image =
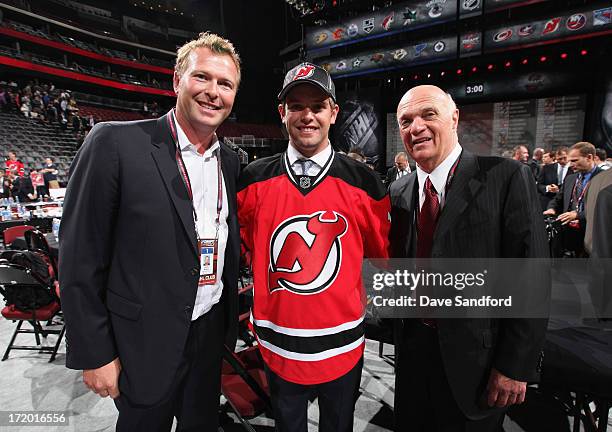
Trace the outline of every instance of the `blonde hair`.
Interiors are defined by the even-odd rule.
[[[232,43],[228,40],[210,32],[203,32],[199,34],[198,38],[186,43],[178,49],[175,67],[175,72],[180,76],[185,70],[189,62],[189,56],[191,52],[198,48],[207,48],[217,54],[222,54],[229,55],[236,66],[238,72],[237,79],[237,86],[240,82],[241,78],[241,62],[240,57]]]

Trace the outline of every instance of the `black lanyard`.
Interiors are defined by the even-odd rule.
[[[168,123],[171,133],[172,138],[175,144],[176,150],[175,157],[178,168],[188,193],[191,203],[197,237],[200,238],[197,228],[197,215],[193,200],[193,193],[189,177],[181,152],[178,139],[178,135],[176,129],[174,113],[174,109],[172,109],[167,117]],[[217,181],[218,185],[217,204],[217,210],[215,222],[216,228],[216,233],[215,238],[217,238],[220,224],[220,215],[223,203],[222,176],[220,157],[220,148],[214,151],[217,163]]]

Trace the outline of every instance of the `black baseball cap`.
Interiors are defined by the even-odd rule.
[[[284,80],[283,88],[277,98],[282,101],[290,90],[297,85],[305,83],[313,84],[321,89],[336,102],[335,86],[328,72],[322,67],[312,63],[304,62],[288,71]]]

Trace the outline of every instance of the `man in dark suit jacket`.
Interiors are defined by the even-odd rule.
[[[568,156],[573,173],[566,176],[562,186],[555,196],[550,202],[547,210],[543,211],[545,215],[557,216],[557,220],[566,227],[562,233],[562,240],[564,248],[579,255],[584,255],[584,243],[586,223],[585,205],[587,193],[592,179],[603,171],[594,163],[595,149],[593,144],[586,142],[578,142],[571,147]]]
[[[390,189],[392,204],[392,225],[390,234],[393,257],[476,258],[517,258],[544,257],[548,255],[545,232],[536,194],[535,182],[528,166],[506,158],[476,156],[462,149],[457,139],[458,111],[451,97],[436,86],[418,86],[407,92],[399,103],[397,114],[401,137],[408,152],[417,163],[416,172],[393,183]],[[527,382],[538,380],[538,366],[547,320],[537,319],[438,319],[434,321],[411,319],[402,322],[397,368],[395,413],[397,431],[498,431],[503,421],[504,408],[524,401]]]
[[[60,277],[62,302],[67,331],[67,367],[83,370],[83,382],[102,397],[112,396],[119,411],[117,431],[170,431],[174,416],[178,421],[178,430],[217,431],[221,362],[223,342],[233,349],[236,340],[239,237],[236,209],[236,181],[240,171],[237,155],[217,140],[215,132],[231,111],[240,79],[239,58],[230,42],[213,34],[204,33],[178,50],[173,89],[177,94],[176,109],[158,119],[130,122],[104,122],[94,127],[72,165],[60,234]],[[216,259],[212,269],[204,263],[206,255]]]
[[[389,169],[384,182],[387,187],[388,188],[392,182],[406,175],[410,174],[411,170],[408,162],[408,158],[406,152],[400,152],[395,155],[394,161],[394,166]]]

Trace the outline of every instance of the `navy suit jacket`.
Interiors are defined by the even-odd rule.
[[[177,166],[175,155],[176,149],[168,127],[166,115],[158,119],[132,122],[107,122],[97,124],[91,131],[71,167],[60,232],[60,280],[62,305],[66,323],[67,353],[66,366],[75,369],[91,369],[99,367],[119,356],[123,368],[119,378],[120,391],[135,405],[152,405],[160,401],[169,391],[185,346],[196,296],[199,274],[198,254],[191,202]],[[239,162],[235,153],[221,144],[221,161],[229,208],[228,224],[229,234],[224,260],[222,304],[225,310],[227,344],[233,347],[236,337],[239,233],[236,210],[236,181],[239,174]]]

